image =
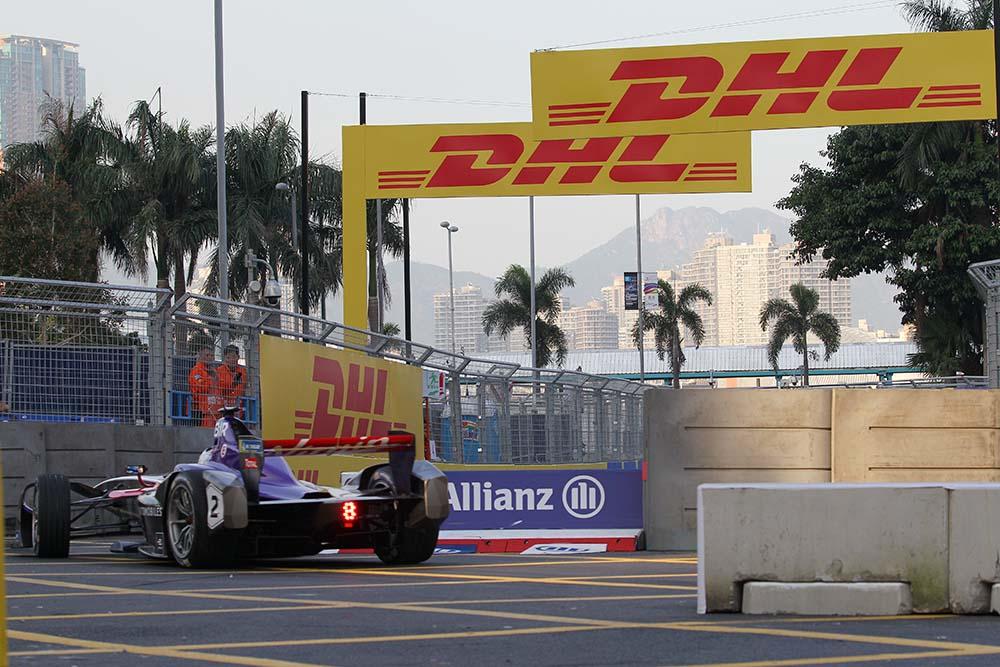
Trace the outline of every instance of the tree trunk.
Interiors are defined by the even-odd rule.
[[[809,371],[808,348],[806,344],[803,354],[803,369],[802,378],[803,386],[808,387],[809,385]]]
[[[680,389],[680,382],[681,364],[680,359],[681,351],[678,337],[674,337],[671,344],[673,350],[672,361],[673,388]]]
[[[377,254],[375,248],[371,246],[368,253],[369,258],[368,265],[368,319],[370,331],[376,331],[377,327],[378,310],[377,287]]]
[[[184,259],[184,255],[182,251],[176,250],[173,257],[174,269],[174,297],[175,301],[183,296],[186,292],[186,280]],[[168,262],[164,257],[164,265]]]

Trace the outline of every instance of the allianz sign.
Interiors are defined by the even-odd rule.
[[[641,528],[641,474],[635,471],[579,470],[503,470],[499,471],[448,471],[451,515],[442,528],[453,530],[467,528],[487,530],[508,528],[517,529],[584,527],[607,528]]]

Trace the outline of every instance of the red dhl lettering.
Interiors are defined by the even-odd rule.
[[[833,90],[823,91],[848,55],[847,49],[815,50],[804,53],[793,69],[788,69],[792,52],[750,54],[726,86],[724,67],[717,59],[707,56],[665,58],[622,61],[611,74],[610,81],[631,82],[617,102],[597,102],[574,104],[554,104],[549,106],[549,125],[555,127],[564,125],[678,120],[702,112],[716,118],[748,116],[758,110],[758,104],[766,93],[778,93],[763,115],[806,114],[820,99],[831,110],[844,112],[890,110],[947,106],[972,106],[981,104],[980,85],[878,87],[902,52],[903,47],[860,48],[853,56]]]
[[[390,170],[378,172],[379,189],[486,187],[497,183],[513,174],[512,185],[540,185],[556,178],[560,184],[592,184],[604,171],[610,180],[620,183],[648,183],[707,180],[703,178],[684,178],[692,164],[654,161],[669,139],[669,135],[650,135],[631,137],[603,137],[586,140],[581,146],[573,147],[573,140],[557,139],[535,142],[525,160],[526,146],[522,138],[512,134],[439,136],[429,152],[445,154],[435,170]],[[718,180],[737,180],[737,163],[731,163],[732,168]],[[613,155],[625,144],[620,156],[612,162]]]
[[[385,415],[389,375],[387,371],[356,363],[347,363],[347,374],[339,361],[316,356],[313,366],[313,382],[319,384],[314,411],[295,410],[295,438],[316,437],[340,437],[381,436],[388,435],[391,430],[406,430],[406,423],[377,418]]]

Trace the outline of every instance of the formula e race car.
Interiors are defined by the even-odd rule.
[[[56,474],[45,474],[24,488],[20,498],[18,533],[21,544],[44,558],[68,557],[71,536],[122,534],[143,531],[144,542],[117,542],[114,551],[139,552],[153,558],[172,559],[185,568],[227,566],[242,558],[304,556],[335,548],[372,548],[381,560],[392,565],[425,562],[434,552],[440,525],[449,513],[446,476],[428,461],[415,461],[415,438],[410,434],[395,432],[386,437],[294,440],[260,440],[235,414],[236,408],[224,408],[214,430],[214,445],[202,453],[197,464],[178,464],[170,474],[147,477],[144,466],[128,466],[126,476],[111,478],[92,487]],[[342,488],[321,487],[295,478],[284,457],[295,455],[324,455],[349,452],[389,452],[389,462],[369,466]]]

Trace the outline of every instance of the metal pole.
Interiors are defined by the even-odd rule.
[[[451,337],[452,341],[451,350],[454,355],[457,349],[456,344],[455,309],[455,301],[453,275],[452,242],[453,233],[450,229],[446,229],[448,238],[449,272],[450,294],[450,307]]]
[[[535,259],[534,209],[533,197],[529,197],[529,218],[530,272],[530,333],[531,361],[533,369],[538,367],[537,360],[536,302]]]
[[[289,187],[289,191],[291,228],[293,243],[298,239],[297,222],[295,195],[294,191]],[[305,260],[300,248],[298,253],[300,265],[300,270],[304,266]],[[299,311],[299,305],[296,302],[293,294],[293,312],[298,313]]]
[[[229,300],[229,268],[226,189],[225,138],[224,85],[223,48],[223,13],[222,0],[215,0],[215,57],[216,121],[217,181],[218,251],[218,265],[219,297],[224,300]]]
[[[383,271],[384,273],[383,258],[383,230],[382,199],[376,199],[376,286],[377,310],[377,333],[381,333],[384,325],[384,291],[383,286],[384,280]]]
[[[409,216],[409,199],[402,199],[403,236],[403,270],[404,292],[404,332],[406,341],[412,341],[411,318],[411,297],[410,274],[410,239]]]
[[[645,334],[644,325],[644,279],[642,271],[641,250],[641,230],[640,207],[640,197],[637,193],[635,196],[635,211],[636,227],[637,249],[637,265],[639,292],[638,324],[640,333],[638,341],[640,380],[641,384],[645,382],[644,357],[644,338]]]
[[[300,187],[301,205],[301,226],[300,237],[302,265],[302,280],[300,300],[300,310],[303,315],[309,315],[309,163],[308,144],[309,146],[308,91],[304,90],[301,93],[301,183]]]

